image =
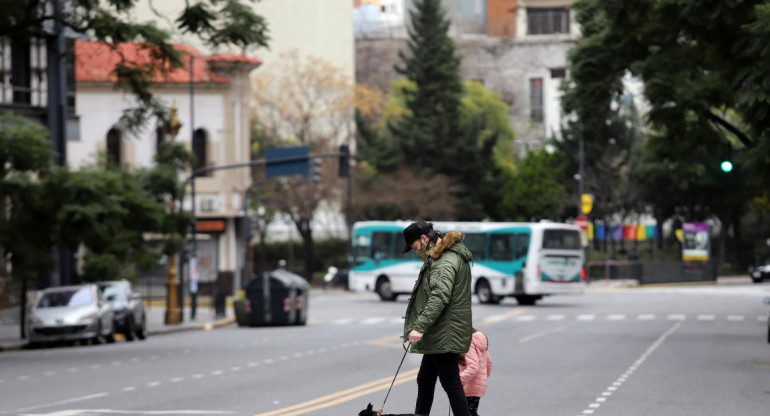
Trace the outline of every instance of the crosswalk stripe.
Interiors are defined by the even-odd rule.
[[[637,316],[638,321],[639,320],[654,320],[656,316],[653,314],[641,314]]]
[[[595,315],[578,315],[577,318],[577,320],[582,321],[590,321],[595,319]]]
[[[607,320],[623,320],[625,319],[625,315],[619,314],[612,314],[614,315],[609,315],[607,316]]]
[[[697,319],[701,321],[714,321],[715,317],[714,315],[703,314],[697,316]]]

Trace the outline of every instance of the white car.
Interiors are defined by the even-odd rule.
[[[113,312],[108,302],[103,297],[100,289],[94,284],[87,285],[55,287],[42,290],[37,296],[30,311],[27,327],[28,339],[32,345],[61,341],[87,340],[91,339],[98,343],[103,336],[110,343],[115,341],[115,327],[113,321]]]

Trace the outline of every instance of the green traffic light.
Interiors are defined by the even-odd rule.
[[[731,172],[733,168],[733,164],[730,161],[726,160],[721,163],[721,170],[724,172]]]

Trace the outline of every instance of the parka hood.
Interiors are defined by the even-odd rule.
[[[446,234],[437,245],[430,250],[429,254],[434,260],[439,258],[444,251],[452,251],[459,255],[464,261],[468,261],[472,260],[472,254],[468,248],[462,243],[464,236],[461,232],[451,231]]]

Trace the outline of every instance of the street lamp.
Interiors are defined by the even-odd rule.
[[[168,277],[167,284],[165,323],[167,325],[180,323],[182,310],[179,306],[179,286],[177,264],[177,257],[175,253],[171,253],[168,257],[167,272]],[[174,143],[177,135],[182,125],[178,117],[176,103],[171,106],[171,112],[167,128],[170,138],[171,143]],[[176,211],[176,203],[175,198],[169,198],[169,212],[172,216]]]

